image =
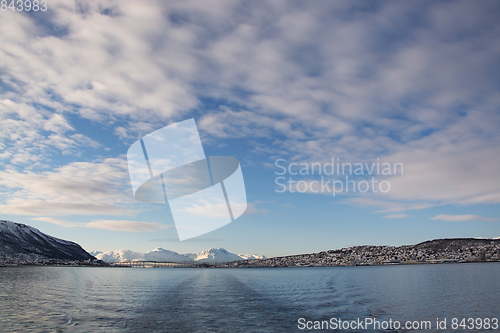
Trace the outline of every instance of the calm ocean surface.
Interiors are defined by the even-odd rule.
[[[500,263],[479,263],[475,264],[455,264],[359,267],[221,269],[159,268],[13,267],[0,267],[0,332],[282,332],[309,331],[298,329],[298,318],[312,321],[336,319],[351,320],[370,318],[380,321],[397,320],[401,322],[427,320],[432,322],[432,329],[425,332],[453,332],[450,327],[452,318],[500,318]],[[421,332],[421,330],[348,330],[342,332],[378,331],[383,332]],[[447,318],[447,329],[436,329],[436,317]],[[475,329],[467,332],[482,331]]]

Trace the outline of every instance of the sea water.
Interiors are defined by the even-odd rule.
[[[26,266],[0,268],[0,332],[293,332],[316,331],[345,332],[415,332],[500,331],[494,324],[494,319],[500,320],[500,263],[470,263],[464,264],[402,265],[357,267],[244,268],[123,268],[101,267],[48,267]],[[466,325],[477,325],[469,330]],[[488,321],[490,329],[484,329]]]

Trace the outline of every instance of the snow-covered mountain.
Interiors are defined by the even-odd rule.
[[[193,261],[192,259],[185,255],[183,255],[173,251],[162,249],[164,248],[156,248],[156,249],[145,254],[144,255],[144,259],[148,261],[152,261],[175,262],[188,262]]]
[[[267,257],[251,254],[237,255],[222,248],[217,249],[213,248],[196,254],[194,253],[180,254],[176,252],[160,248],[156,248],[155,250],[145,253],[140,253],[127,250],[110,251],[102,253],[95,251],[97,259],[110,263],[120,262],[141,261],[175,262],[194,262],[217,263],[222,263],[239,260],[254,259],[264,259]]]
[[[240,257],[247,260],[252,259],[267,259],[267,257],[262,255],[248,254],[248,253],[246,254],[239,254]]]
[[[239,260],[243,260],[243,258],[235,254],[231,253],[226,250],[222,248],[217,249],[212,247],[211,249],[198,253],[197,257],[196,257],[195,261],[199,262],[214,263],[222,263]]]
[[[158,248],[146,253],[140,253],[128,250],[122,250],[110,251],[102,253],[97,254],[96,257],[98,259],[110,263],[120,262],[141,261],[147,261],[170,262],[191,262],[194,260],[187,256],[179,254],[176,252],[159,248]]]
[[[95,257],[100,260],[110,263],[121,262],[127,262],[137,260],[144,260],[143,254],[128,250],[115,250],[97,254]],[[98,252],[100,251],[95,251]]]
[[[20,254],[33,254],[42,255],[48,258],[55,259],[80,260],[94,259],[94,257],[88,253],[76,243],[50,236],[41,232],[37,229],[27,225],[4,220],[0,220],[0,251],[7,255]]]

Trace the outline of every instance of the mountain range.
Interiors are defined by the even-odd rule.
[[[242,254],[238,255],[230,252],[225,249],[221,248],[218,249],[214,248],[198,253],[192,253],[182,254],[169,250],[164,249],[160,247],[146,253],[140,253],[128,250],[120,250],[104,252],[105,253],[96,251],[90,253],[98,259],[110,263],[122,262],[139,261],[177,262],[187,263],[191,262],[216,263],[224,263],[238,260],[259,259],[266,259],[266,257],[253,254]]]
[[[109,251],[104,253],[96,251],[89,253],[76,243],[51,236],[43,233],[33,227],[23,224],[4,220],[0,220],[0,255],[6,258],[18,255],[35,255],[50,259],[73,260],[80,261],[98,259],[108,263],[136,261],[178,262],[187,263],[191,262],[206,263],[224,263],[237,260],[258,259],[266,259],[266,257],[252,254],[245,254],[237,255],[222,248],[218,249],[214,248],[198,253],[179,254],[179,253],[161,248],[157,248],[147,253],[140,253],[128,250]]]

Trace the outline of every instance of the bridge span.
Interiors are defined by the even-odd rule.
[[[122,267],[145,268],[172,268],[193,267],[199,267],[208,266],[201,263],[191,263],[167,262],[145,261],[132,261],[130,262],[119,262],[111,264],[112,266],[117,267]]]

